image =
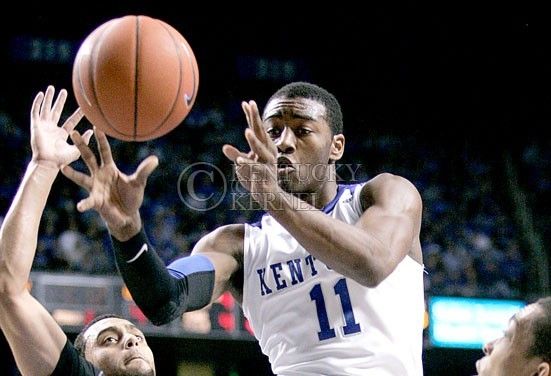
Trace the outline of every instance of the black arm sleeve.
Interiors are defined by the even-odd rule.
[[[127,241],[121,242],[111,236],[117,266],[135,302],[154,325],[162,325],[170,322],[178,317],[185,311],[199,309],[210,303],[214,285],[214,270],[211,274],[201,273],[192,273],[178,274],[177,278],[171,275],[153,248],[143,229],[139,233]]]
[[[61,353],[60,358],[55,369],[51,375],[54,376],[99,376],[104,375],[102,371],[96,368],[89,362],[80,355],[68,339]]]

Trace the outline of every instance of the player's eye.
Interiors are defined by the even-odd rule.
[[[304,128],[299,128],[296,132],[296,134],[300,136],[304,136],[310,134],[312,131],[310,129]]]
[[[269,128],[267,131],[268,135],[272,138],[276,138],[280,136],[281,134],[281,130],[276,128]]]
[[[105,337],[102,343],[105,344],[113,344],[118,342],[118,339],[116,337],[112,336],[107,336],[109,337]]]

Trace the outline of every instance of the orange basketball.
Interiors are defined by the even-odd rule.
[[[77,53],[73,67],[72,84],[76,99],[84,114],[92,124],[112,137],[126,141],[146,141],[165,135],[181,123],[191,110],[197,95],[199,80],[198,66],[193,51],[183,36],[175,29],[163,21],[146,16],[129,15],[121,18],[113,19],[99,26],[86,38]]]

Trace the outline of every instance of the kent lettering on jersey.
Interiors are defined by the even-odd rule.
[[[267,272],[267,268],[261,268],[256,270],[259,277],[259,285],[260,295],[271,294],[275,290],[282,290],[290,286],[293,286],[303,282],[307,279],[316,276],[318,272],[315,265],[316,258],[310,255],[303,258],[299,258],[276,263],[270,265]],[[290,280],[283,276],[281,272],[283,269],[287,270],[285,274],[290,276]],[[322,266],[330,270],[330,268],[325,265]]]

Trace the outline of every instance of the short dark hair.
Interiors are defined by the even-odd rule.
[[[86,340],[84,335],[89,328],[96,323],[102,320],[110,318],[116,318],[125,320],[124,318],[118,315],[114,314],[103,314],[96,317],[91,321],[87,324],[84,327],[79,333],[74,341],[74,345],[77,350],[83,357],[85,356]]]
[[[551,296],[537,300],[535,304],[542,308],[543,314],[538,314],[534,319],[531,326],[533,337],[533,342],[528,351],[528,357],[540,357],[542,360],[551,364]]]
[[[331,129],[333,135],[339,134],[343,133],[343,118],[340,104],[339,103],[335,96],[322,87],[306,82],[293,82],[282,87],[272,95],[268,101],[268,103],[274,99],[283,97],[290,98],[303,98],[315,100],[322,104],[326,109],[326,119]]]

